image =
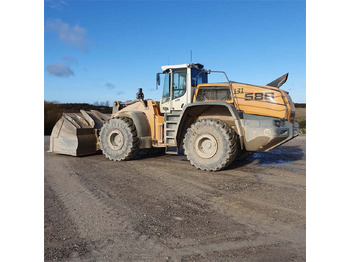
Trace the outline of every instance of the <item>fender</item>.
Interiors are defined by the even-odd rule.
[[[148,119],[144,113],[139,111],[120,111],[113,115],[113,117],[126,117],[132,119],[136,128],[137,134],[141,142],[140,144],[140,148],[150,148],[152,147],[151,138],[151,130]]]
[[[186,123],[190,117],[197,117],[193,115],[194,111],[201,112],[198,116],[209,108],[215,106],[225,108],[229,112],[233,119],[235,124],[236,130],[240,140],[241,147],[243,150],[243,129],[239,114],[236,108],[232,105],[226,102],[222,101],[215,101],[211,102],[197,102],[188,104],[184,107],[182,112],[180,116],[180,121],[176,133],[176,141],[178,145],[185,133]]]

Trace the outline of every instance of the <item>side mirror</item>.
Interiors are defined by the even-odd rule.
[[[158,87],[160,84],[160,73],[157,73],[156,78],[156,89],[158,89]]]

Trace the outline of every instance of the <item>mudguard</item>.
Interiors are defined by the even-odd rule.
[[[243,129],[237,109],[232,105],[226,102],[222,101],[214,101],[212,102],[196,102],[185,106],[181,114],[180,119],[176,133],[176,139],[177,143],[179,143],[185,132],[184,127],[186,123],[186,118],[187,120],[189,115],[190,117],[192,112],[196,110],[196,111],[201,108],[203,109],[203,113],[208,107],[218,106],[219,107],[225,108],[230,114],[231,115],[234,122],[235,130],[239,136],[240,142],[242,148],[243,150]]]
[[[133,120],[134,124],[136,128],[137,134],[141,142],[140,144],[140,148],[150,148],[152,147],[151,134],[151,130],[149,122],[146,116],[143,112],[137,111],[119,111],[112,116],[115,117],[127,117]]]

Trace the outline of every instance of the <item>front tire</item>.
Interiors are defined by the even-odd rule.
[[[105,156],[111,160],[115,161],[119,161],[130,160],[138,154],[139,150],[139,139],[137,135],[136,128],[132,120],[128,118],[124,117],[116,117],[108,120],[103,126],[100,133],[100,146],[102,151]]]
[[[223,121],[214,119],[203,119],[193,124],[187,131],[184,140],[184,149],[188,159],[192,165],[201,170],[216,171],[223,169],[230,165],[235,158],[238,152],[238,138],[234,130]]]

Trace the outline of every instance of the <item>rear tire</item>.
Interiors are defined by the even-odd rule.
[[[193,124],[187,131],[184,140],[184,149],[188,159],[192,165],[201,170],[216,171],[223,169],[230,165],[235,158],[238,152],[238,146],[239,144],[237,135],[232,128],[222,121],[214,119],[203,119]]]
[[[116,117],[108,120],[103,126],[100,133],[100,146],[102,151],[105,156],[111,160],[116,161],[120,161],[127,160],[131,159],[137,155],[139,151],[139,139],[137,136],[136,128],[132,120],[128,118],[124,117]]]

